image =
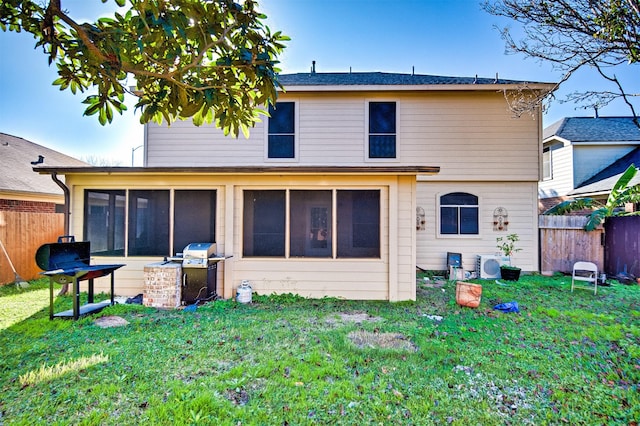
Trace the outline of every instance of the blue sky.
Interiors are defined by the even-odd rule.
[[[555,82],[562,76],[547,64],[504,53],[504,44],[496,27],[508,26],[517,31],[518,27],[515,23],[487,14],[476,0],[261,0],[260,7],[268,16],[267,23],[272,30],[281,30],[292,38],[280,59],[282,73],[308,72],[314,59],[317,72],[375,71],[411,73],[413,68],[418,74],[494,77],[497,73],[501,78],[545,82]],[[78,158],[90,156],[109,160],[125,166],[131,164],[132,150],[143,143],[143,126],[139,124],[139,114],[134,114],[132,98],[126,115],[115,117],[112,125],[100,126],[96,117],[83,117],[83,96],[60,91],[50,83],[56,78],[55,68],[47,66],[47,57],[39,50],[34,50],[34,40],[28,33],[0,33],[0,115],[0,132],[18,136]],[[93,20],[116,9],[115,3],[102,4],[100,0],[62,0],[62,6],[78,21]],[[557,94],[558,99],[575,90],[611,88],[587,69],[573,77]],[[565,116],[592,116],[594,111],[578,109],[573,105],[552,102],[543,120],[544,127]],[[629,109],[619,103],[600,110],[600,116],[629,115]],[[636,84],[633,88],[638,92],[637,66],[620,69],[617,74]],[[135,165],[141,165],[142,148],[135,151]]]

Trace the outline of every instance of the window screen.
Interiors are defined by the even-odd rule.
[[[275,108],[269,105],[269,112],[270,116],[268,122],[268,158],[295,158],[295,102],[277,102]]]
[[[244,195],[243,230],[243,256],[285,256],[285,190],[245,190]]]
[[[369,158],[396,158],[396,102],[369,102]]]

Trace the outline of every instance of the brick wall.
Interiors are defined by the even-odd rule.
[[[28,212],[35,213],[56,213],[56,204],[51,202],[27,201],[22,200],[18,200],[0,199],[0,211]]]
[[[149,264],[144,266],[144,280],[143,305],[160,308],[175,308],[181,305],[181,284],[182,270],[181,263],[171,263],[157,262],[159,263]]]

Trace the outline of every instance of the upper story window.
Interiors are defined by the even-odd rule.
[[[268,136],[267,156],[271,159],[286,158],[290,159],[295,158],[295,102],[277,102],[275,108],[269,105]]]
[[[545,148],[543,151],[542,160],[543,158],[543,180],[548,180],[552,179],[552,152],[550,148]]]
[[[440,234],[445,235],[477,235],[479,232],[479,225],[478,218],[479,214],[478,197],[471,194],[460,192],[446,194],[440,197]]]
[[[369,158],[375,159],[384,158],[396,158],[397,151],[396,144],[396,102],[369,102],[368,150]]]

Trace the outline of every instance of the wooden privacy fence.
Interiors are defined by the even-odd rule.
[[[593,231],[588,232],[583,229],[588,218],[581,216],[563,216],[541,215],[539,219],[540,245],[540,271],[544,273],[553,272],[572,273],[573,265],[576,261],[588,261],[593,262],[597,265],[599,270],[604,270],[604,254],[603,237],[604,229],[600,227]]]
[[[0,239],[4,245],[15,268],[20,277],[26,280],[38,278],[41,271],[37,266],[34,258],[36,250],[43,244],[57,241],[57,237],[64,233],[64,215],[60,213],[40,213],[5,211],[0,211]],[[4,253],[0,249],[0,285],[14,282],[15,276]]]
[[[605,270],[608,275],[616,275],[622,273],[629,274],[636,277],[640,277],[640,216],[624,216],[622,217],[612,217],[606,219],[604,227],[606,233],[605,254]]]

